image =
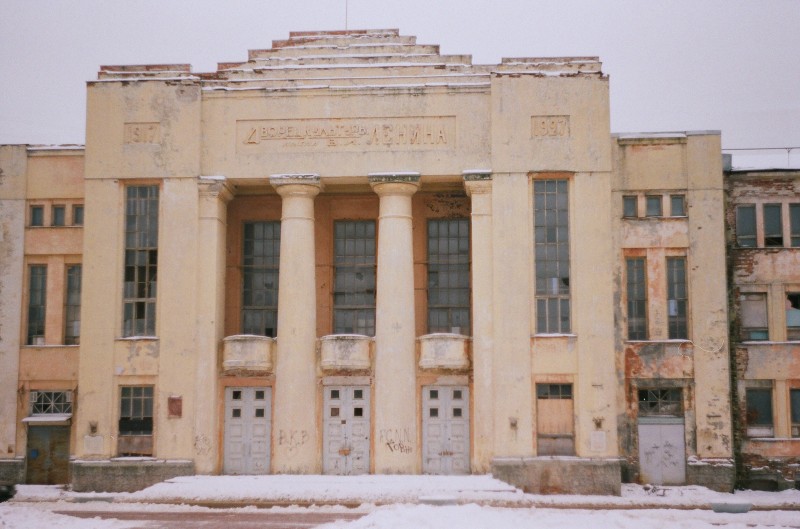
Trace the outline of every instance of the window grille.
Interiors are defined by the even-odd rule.
[[[30,415],[37,415],[60,414],[67,414],[72,413],[73,409],[72,405],[73,397],[72,391],[30,391]]]
[[[680,388],[669,388],[661,389],[651,388],[651,389],[638,389],[638,400],[639,414],[649,416],[683,416],[682,391]]]

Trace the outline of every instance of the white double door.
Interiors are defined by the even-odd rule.
[[[270,466],[271,410],[271,387],[230,387],[225,389],[224,455],[223,468],[224,474],[269,474]]]
[[[423,415],[422,419],[423,431],[423,472],[427,474],[466,474],[470,473],[469,456],[470,448],[469,405],[468,390],[467,386],[423,386]]]
[[[369,386],[345,386],[325,386],[323,402],[324,408],[323,437],[323,469],[326,474],[348,475],[369,473],[370,467],[370,397]]]

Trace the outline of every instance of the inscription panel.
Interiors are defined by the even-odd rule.
[[[357,152],[362,151],[386,151],[398,149],[416,151],[454,149],[456,144],[456,116],[434,116],[426,117],[346,118],[324,119],[244,120],[236,122],[238,152],[254,154],[268,152],[304,152],[324,150]]]
[[[160,123],[156,122],[144,122],[140,123],[125,123],[123,131],[123,140],[125,144],[157,144],[161,142],[160,133]]]
[[[566,138],[570,136],[570,121],[568,115],[554,115],[550,116],[531,116],[531,136],[533,139],[554,138]]]

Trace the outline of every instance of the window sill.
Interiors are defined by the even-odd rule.
[[[689,339],[661,339],[657,340],[625,340],[626,343],[680,343],[694,343]]]
[[[118,337],[114,339],[117,341],[135,341],[146,340],[157,341],[160,339],[156,336],[132,336],[130,337]]]

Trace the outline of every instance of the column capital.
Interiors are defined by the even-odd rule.
[[[418,190],[419,186],[420,173],[416,172],[383,172],[381,173],[369,173],[368,177],[371,188],[380,196],[383,195],[412,195]]]
[[[217,199],[226,204],[232,200],[234,193],[232,186],[229,185],[225,176],[199,176],[198,181],[198,187],[200,195],[204,197]]]
[[[313,197],[317,195],[321,189],[321,184],[319,174],[274,174],[269,176],[269,183],[275,189],[277,193],[283,197],[288,196],[307,195]]]
[[[465,187],[467,195],[471,196],[474,194],[485,194],[491,192],[492,184],[492,172],[488,169],[481,169],[477,170],[468,170],[462,172]]]

